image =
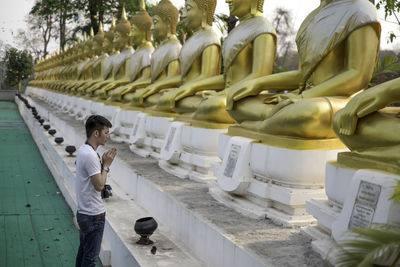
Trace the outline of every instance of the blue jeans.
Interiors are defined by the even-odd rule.
[[[94,267],[100,251],[101,243],[104,229],[105,219],[105,213],[97,215],[92,216],[81,214],[78,211],[77,216],[77,221],[80,228],[80,244],[78,252],[76,259],[76,267]]]

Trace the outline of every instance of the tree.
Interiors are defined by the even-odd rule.
[[[5,78],[5,82],[7,85],[12,87],[18,85],[20,81],[29,77],[33,72],[33,63],[32,56],[25,50],[19,50],[15,48],[10,48],[6,50],[3,60],[6,71]]]
[[[14,37],[19,45],[30,52],[34,57],[35,61],[41,57],[45,57],[48,53],[48,45],[51,39],[56,37],[55,29],[52,23],[53,19],[51,16],[47,18],[43,18],[32,15],[27,15],[25,22],[27,26],[27,30],[19,30],[18,34]]]
[[[278,57],[276,61],[276,66],[285,69],[286,61],[290,51],[294,45],[294,39],[293,41],[294,34],[294,30],[291,11],[283,8],[278,8],[274,9],[274,14],[273,18],[272,23],[276,30],[277,36],[277,42],[278,52],[277,50]]]
[[[31,9],[30,14],[39,17],[52,17],[52,23],[58,22],[59,30],[59,36],[60,49],[63,49],[65,44],[66,38],[66,27],[67,21],[77,16],[77,11],[76,6],[73,1],[63,0],[37,0],[35,4]]]
[[[383,7],[385,12],[385,19],[389,16],[393,16],[396,20],[399,26],[399,30],[400,28],[400,1],[396,0],[379,0],[373,2],[377,2],[376,5],[377,9],[379,9]],[[390,42],[394,42],[392,41],[397,38],[395,33],[390,33],[389,38]]]

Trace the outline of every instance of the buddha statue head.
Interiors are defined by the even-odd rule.
[[[115,49],[120,50],[122,50],[130,45],[130,43],[129,34],[131,29],[131,25],[129,21],[126,16],[125,6],[124,8],[123,6],[121,20],[118,24],[115,29],[114,37],[114,41],[113,39]]]
[[[164,40],[170,36],[176,34],[176,29],[178,22],[179,12],[177,8],[168,0],[161,0],[158,5],[155,6],[153,10],[152,23],[153,36],[156,40],[160,41]]]
[[[254,16],[258,15],[263,12],[263,8],[264,0],[226,0],[226,3],[228,3],[231,17],[232,16],[236,16],[240,19],[247,17],[249,15]]]
[[[99,26],[99,30],[97,34],[93,37],[93,42],[92,49],[94,54],[96,55],[100,55],[102,52],[102,48],[105,37],[104,31],[103,28],[102,22],[100,22]]]
[[[145,7],[144,0],[140,0],[140,10],[132,17],[131,22],[131,30],[129,35],[131,39],[134,46],[137,47],[141,45],[143,43],[147,41],[150,41],[151,35],[151,30],[152,20],[151,18],[145,9]]]
[[[212,24],[215,10],[216,6],[216,0],[185,0],[185,6],[182,13],[181,18],[185,23],[185,24],[189,29],[196,30],[200,28],[206,28],[213,25]]]
[[[104,35],[103,50],[104,52],[109,54],[113,53],[114,49],[114,45],[113,40],[114,40],[115,24],[115,19],[113,16],[112,20],[112,24],[110,29]]]

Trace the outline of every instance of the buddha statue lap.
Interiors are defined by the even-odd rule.
[[[149,85],[147,81],[140,81],[132,83],[126,90],[121,93],[122,101],[130,104],[126,104],[127,108],[132,107],[140,108],[155,105],[158,101],[160,94],[157,93],[153,94],[153,92],[173,86],[175,86],[180,83],[180,75],[179,56],[181,45],[175,34],[178,21],[178,9],[168,0],[161,0],[159,4],[152,10],[152,25],[153,37],[160,42],[153,53],[151,59],[150,74],[151,72],[151,85]]]

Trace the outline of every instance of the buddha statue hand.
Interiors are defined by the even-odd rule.
[[[137,105],[142,105],[144,101],[145,98],[157,92],[157,88],[153,85],[151,85],[145,88],[136,90],[133,97],[132,102],[136,104]]]
[[[339,121],[339,134],[346,135],[353,135],[357,127],[358,119],[366,116],[387,106],[389,101],[384,97],[377,97],[377,94],[385,87],[381,86],[377,86],[377,87],[365,90],[365,91],[353,97],[347,104],[344,108],[338,111],[335,119]]]
[[[265,100],[264,101],[265,104],[278,104],[283,105],[284,102],[286,105],[297,102],[303,98],[301,94],[289,93],[285,93],[287,94],[274,94],[270,96],[267,96]]]
[[[249,80],[241,82],[238,83],[228,88],[227,87],[228,94],[227,92],[226,106],[226,110],[232,110],[234,102],[246,97],[259,94],[262,90],[257,89],[257,83],[255,82],[256,78],[255,80]]]

